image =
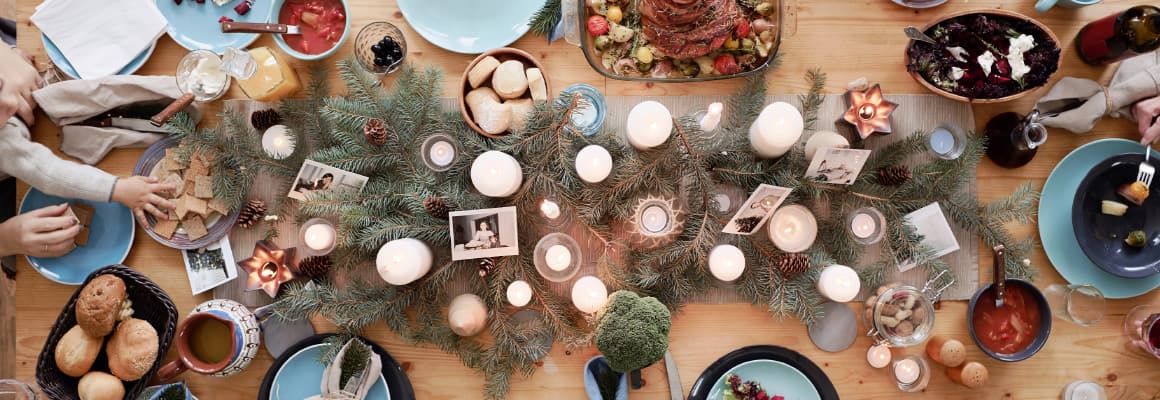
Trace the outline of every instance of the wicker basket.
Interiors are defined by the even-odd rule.
[[[150,383],[159,367],[165,359],[165,355],[175,335],[178,318],[178,311],[169,296],[145,276],[123,265],[112,265],[97,270],[90,274],[69,300],[53,327],[39,356],[37,367],[37,382],[47,397],[51,399],[78,399],[77,386],[79,379],[67,376],[60,371],[55,362],[55,347],[65,333],[76,324],[75,307],[80,291],[94,278],[101,275],[110,274],[121,278],[126,284],[127,296],[131,299],[135,317],[149,322],[157,330],[159,341],[159,349],[157,359],[151,368],[140,380],[125,382],[126,398],[132,399],[137,397]],[[93,370],[108,371],[106,354],[102,351],[93,365]]]

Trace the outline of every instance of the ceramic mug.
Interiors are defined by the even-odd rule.
[[[169,381],[187,370],[206,375],[221,377],[233,375],[245,369],[256,355],[260,346],[260,335],[261,331],[257,318],[247,307],[235,301],[222,299],[216,299],[199,304],[180,325],[173,341],[179,357],[160,368],[157,375],[160,382]],[[211,351],[206,349],[220,345]]]
[[[1095,4],[1100,2],[1103,0],[1038,0],[1035,5],[1035,8],[1040,12],[1047,12],[1052,7],[1058,4],[1058,5],[1069,8],[1078,8]]]

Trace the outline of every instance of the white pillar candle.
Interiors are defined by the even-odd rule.
[[[863,213],[859,213],[852,218],[850,229],[854,236],[865,239],[873,235],[877,228],[877,223],[873,217],[868,214]]]
[[[894,375],[898,381],[904,384],[911,384],[917,381],[920,376],[920,369],[918,364],[915,360],[907,358],[899,361],[894,364]]]
[[[818,278],[817,287],[820,294],[824,297],[832,301],[841,303],[853,300],[857,295],[860,290],[860,280],[856,271],[849,267],[836,264],[825,267]]]
[[[709,268],[712,275],[719,280],[726,282],[731,282],[740,277],[745,268],[746,260],[742,251],[735,246],[727,244],[717,245],[710,253],[709,258]]]
[[[645,231],[653,233],[659,233],[663,231],[668,224],[669,217],[667,212],[660,206],[653,205],[645,208],[641,214],[641,226]]]
[[[307,227],[303,238],[304,244],[309,248],[313,250],[320,251],[328,249],[334,245],[336,237],[336,232],[333,226],[328,223],[317,223]]]
[[[700,129],[704,132],[711,132],[717,129],[721,119],[723,108],[723,104],[719,102],[714,102],[708,106],[706,113],[702,117],[699,122]]]
[[[540,208],[541,212],[546,218],[551,219],[555,219],[559,217],[561,213],[559,205],[555,202],[551,200],[546,199],[541,202]]]
[[[479,333],[486,327],[487,321],[487,307],[481,298],[474,294],[461,294],[453,299],[448,310],[448,323],[453,332],[458,335],[466,337],[473,336]]]
[[[878,369],[886,367],[890,362],[892,358],[892,354],[889,347],[884,342],[873,346],[868,350],[867,357],[868,363],[874,368]]]
[[[806,207],[795,204],[779,208],[773,215],[768,225],[768,237],[782,252],[795,253],[807,250],[815,241],[817,234],[817,222],[813,215]]]
[[[767,158],[775,158],[783,155],[799,141],[804,128],[804,121],[800,112],[793,106],[784,102],[775,102],[765,107],[751,126],[749,133],[750,144],[760,156]]]
[[[562,271],[566,269],[571,265],[572,257],[571,251],[566,247],[557,243],[548,248],[545,254],[545,260],[548,267],[554,271]]]
[[[831,131],[817,131],[810,136],[806,141],[804,152],[807,161],[811,161],[819,148],[849,148],[850,144],[846,137]]]
[[[422,277],[430,270],[433,260],[433,255],[429,247],[422,241],[411,238],[403,238],[391,241],[382,246],[377,254],[376,261],[376,268],[383,280],[392,285],[406,285]]]
[[[515,307],[522,307],[528,304],[532,297],[532,290],[529,284],[526,281],[518,280],[511,283],[508,287],[506,293],[508,302]]]
[[[507,197],[515,193],[523,182],[523,176],[521,166],[515,158],[505,153],[497,151],[488,151],[483,153],[474,160],[470,173],[472,184],[482,194],[489,197]]]
[[[611,155],[604,147],[597,145],[588,145],[580,150],[577,154],[575,161],[575,166],[578,176],[584,181],[588,183],[598,183],[604,181],[609,175],[612,169],[613,163]]]
[[[577,280],[573,286],[571,294],[574,305],[581,311],[585,313],[594,313],[598,311],[603,307],[607,300],[608,293],[605,284],[595,276],[586,276]]]
[[[274,125],[267,129],[262,137],[262,147],[265,153],[270,157],[274,159],[283,159],[291,155],[295,148],[295,144],[294,139],[287,127],[283,125]]]
[[[630,144],[638,150],[646,150],[660,145],[667,141],[671,133],[673,125],[672,116],[669,110],[661,103],[652,100],[639,103],[629,113],[627,121],[626,137]]]
[[[428,152],[428,157],[434,165],[441,167],[445,167],[451,164],[454,160],[456,156],[456,150],[454,145],[446,141],[441,140],[432,143]]]

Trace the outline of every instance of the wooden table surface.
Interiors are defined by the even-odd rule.
[[[771,93],[803,93],[807,88],[802,76],[810,68],[819,67],[829,74],[826,93],[842,93],[847,82],[863,76],[881,83],[887,93],[927,93],[904,72],[902,26],[923,24],[940,14],[964,9],[1001,7],[1031,15],[1048,25],[1063,41],[1063,69],[1052,80],[1067,76],[1108,80],[1115,69],[1086,66],[1076,57],[1072,41],[1083,24],[1138,2],[1110,0],[1081,10],[1057,9],[1042,15],[1032,10],[1032,0],[955,0],[929,11],[907,10],[884,0],[789,0],[781,49],[784,65],[769,76]],[[966,329],[966,302],[946,302],[939,313],[934,334],[951,336],[968,344],[968,359],[982,362],[990,369],[991,383],[986,389],[970,390],[952,384],[937,366],[929,387],[921,397],[956,399],[1056,399],[1067,382],[1083,378],[1105,384],[1111,399],[1160,399],[1160,360],[1126,350],[1120,327],[1124,314],[1135,305],[1160,302],[1160,295],[1154,292],[1133,299],[1109,301],[1106,320],[1088,329],[1058,320],[1046,347],[1031,360],[1012,365],[990,360],[973,345]],[[822,366],[844,399],[892,398],[900,395],[886,370],[871,369],[864,359],[870,340],[860,337],[853,347],[841,353],[824,353],[809,343],[804,326],[795,320],[775,320],[760,308],[746,304],[692,305],[675,315],[670,347],[679,367],[684,390],[688,391],[702,370],[720,356],[741,346],[773,343],[800,351]],[[591,83],[608,95],[730,94],[738,90],[740,80],[693,84],[646,84],[604,79],[587,65],[580,50],[561,41],[548,45],[544,39],[528,35],[513,44],[539,57],[557,89],[579,82]],[[419,399],[470,399],[482,397],[482,375],[461,365],[456,358],[434,348],[408,346],[380,323],[365,333],[406,364]],[[51,325],[75,287],[57,284],[41,277],[22,259],[16,289],[16,378],[34,382],[36,360]],[[984,161],[978,169],[979,191],[984,201],[1004,196],[1029,179],[1040,187],[1056,163],[1071,150],[1092,140],[1109,137],[1137,138],[1134,125],[1121,121],[1104,120],[1091,135],[1079,136],[1055,129],[1033,162],[1017,170],[1004,170]],[[400,25],[408,41],[408,59],[418,65],[438,65],[446,71],[445,97],[455,97],[454,84],[472,56],[451,53],[433,46],[410,29],[393,1],[351,0],[352,30],[379,19]],[[582,365],[597,352],[592,348],[567,355],[558,345],[531,378],[515,378],[510,399],[583,399]],[[148,275],[172,296],[182,316],[209,296],[191,296],[179,252],[160,245],[139,233],[126,263]],[[226,379],[185,374],[194,392],[203,399],[252,399],[272,359],[264,351],[244,373]],[[17,0],[21,48],[46,61],[38,30],[28,20],[38,0]],[[171,74],[184,50],[166,36],[139,74]],[[645,369],[646,387],[632,394],[634,399],[669,399],[663,363]],[[116,174],[129,175],[142,150],[115,150],[97,166]],[[1015,103],[974,107],[979,129],[991,115],[1006,111],[1028,112],[1036,94]],[[1040,269],[1038,287],[1063,282],[1041,250],[1031,259]],[[59,129],[44,121],[35,126],[34,139],[55,149],[59,144]],[[1038,235],[1034,226],[1013,227],[1019,235]],[[342,59],[351,49],[349,42],[339,54],[324,63]],[[980,254],[980,264],[990,266],[990,254]],[[909,348],[895,353],[920,354],[921,348]],[[262,38],[256,45],[276,46],[270,38]],[[331,329],[319,320],[318,330]],[[242,98],[236,87],[230,97]],[[298,63],[299,71],[304,74],[306,65]]]

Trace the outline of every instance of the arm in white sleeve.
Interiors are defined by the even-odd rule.
[[[31,141],[28,128],[16,118],[10,118],[0,130],[0,172],[17,178],[47,194],[63,197],[102,202],[111,202],[113,190],[118,178],[97,168],[65,160],[58,157],[44,145]]]

